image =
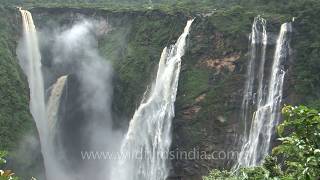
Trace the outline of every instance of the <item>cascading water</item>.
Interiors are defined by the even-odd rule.
[[[31,13],[25,10],[20,9],[22,17],[23,27],[23,42],[26,48],[24,52],[19,58],[21,64],[24,71],[27,76],[30,90],[30,110],[37,124],[38,129],[40,134],[42,135],[46,134],[46,117],[44,92],[43,77],[41,67],[41,59],[38,42],[37,34],[33,21]],[[40,137],[45,137],[44,135]]]
[[[258,104],[261,103],[262,98],[263,91],[262,93],[263,83],[263,76],[264,70],[265,58],[267,43],[267,38],[268,40],[266,29],[266,20],[259,16],[254,19],[252,27],[251,37],[250,35],[249,40],[251,41],[250,50],[250,58],[247,70],[247,80],[246,80],[241,110],[241,117],[244,122],[244,131],[245,133],[243,141],[246,141],[248,137],[248,120],[250,115],[252,104],[256,101],[254,95],[255,72],[256,61],[260,60],[260,63],[258,75],[259,82],[258,93]],[[260,59],[258,59],[257,55],[259,50],[259,46],[262,49]]]
[[[47,144],[46,140],[48,137],[47,127],[48,127],[46,114],[44,89],[43,78],[41,67],[41,59],[38,42],[37,34],[36,30],[31,13],[29,11],[23,10],[19,8],[22,16],[23,30],[23,41],[22,39],[23,46],[18,53],[19,58],[21,66],[25,73],[27,77],[30,90],[30,110],[33,117],[36,123],[40,138],[43,157],[44,158],[45,166],[47,165],[50,158],[48,157],[49,153],[47,148]]]
[[[259,165],[263,159],[268,153],[270,148],[270,143],[274,128],[277,124],[279,119],[279,109],[281,104],[282,98],[283,84],[285,73],[283,65],[289,55],[289,35],[292,28],[290,23],[286,23],[281,26],[280,34],[277,40],[275,53],[272,65],[271,73],[268,85],[267,87],[268,91],[264,98],[263,85],[264,78],[263,73],[264,69],[262,65],[264,66],[264,59],[260,63],[258,85],[257,105],[257,109],[253,114],[249,136],[247,140],[243,146],[239,155],[238,161],[235,166],[236,168],[241,166],[246,167]]]
[[[265,117],[269,120],[265,126],[261,128],[265,131],[266,136],[264,136],[266,143],[263,143],[259,148],[261,149],[261,153],[263,157],[268,154],[273,128],[278,124],[280,112],[280,108],[282,100],[283,90],[283,85],[285,74],[285,70],[283,66],[284,62],[288,59],[290,51],[289,36],[292,31],[292,25],[293,24],[289,23],[282,24],[278,40],[277,39],[277,44],[273,62],[271,76],[269,81],[268,94],[266,101],[263,107],[258,109],[259,110],[256,114],[257,117]],[[260,110],[267,108],[267,110]]]
[[[56,124],[58,120],[58,116],[59,108],[61,97],[67,81],[68,76],[61,76],[52,87],[51,93],[47,104],[47,109],[49,128],[49,132],[51,135],[49,136],[54,136],[55,134]]]
[[[113,79],[113,68],[111,62],[100,55],[98,47],[98,36],[106,35],[101,30],[108,32],[108,26],[100,26],[105,22],[102,20],[84,19],[75,23],[69,28],[65,29],[53,36],[53,42],[52,52],[53,56],[51,69],[60,69],[62,74],[69,74],[68,81],[68,88],[64,91],[65,95],[68,93],[68,98],[62,98],[62,107],[59,116],[60,119],[58,124],[59,130],[57,146],[65,157],[61,162],[68,171],[68,178],[65,180],[82,180],[93,179],[100,180],[109,179],[111,169],[114,165],[114,159],[105,159],[100,161],[96,161],[85,158],[84,154],[92,152],[119,152],[122,135],[115,127],[113,122],[112,113]]]
[[[171,144],[171,122],[174,116],[174,104],[176,97],[179,77],[181,66],[181,57],[184,55],[186,42],[186,37],[188,36],[193,20],[189,20],[185,28],[183,33],[179,38],[175,45],[173,45],[169,48],[164,48],[161,57],[158,68],[157,76],[154,82],[150,93],[148,97],[143,99],[139,107],[136,111],[130,123],[129,128],[121,147],[121,154],[127,157],[120,159],[112,175],[112,179],[117,180],[165,180],[168,175],[168,163],[165,154],[169,153],[169,149]],[[127,156],[129,154],[130,160]]]
[[[25,73],[27,77],[30,90],[30,110],[33,117],[36,123],[39,134],[41,145],[41,149],[44,160],[44,165],[45,167],[47,180],[62,179],[66,179],[59,166],[54,155],[53,145],[50,136],[49,131],[49,125],[46,110],[45,101],[44,84],[42,70],[41,57],[38,42],[37,32],[35,27],[31,13],[29,11],[19,8],[20,13],[21,11],[23,26],[23,38],[19,45],[17,52],[19,58],[20,64]]]

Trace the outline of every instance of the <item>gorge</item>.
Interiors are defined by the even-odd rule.
[[[320,7],[312,1],[290,3],[270,2],[265,9],[259,2],[220,3],[203,1],[193,4],[187,0],[176,3],[149,0],[144,2],[116,2],[109,4],[105,2],[68,3],[12,2],[2,5],[0,22],[5,28],[0,29],[1,85],[0,131],[1,143],[0,149],[9,151],[6,167],[13,170],[24,179],[32,178],[54,180],[108,179],[115,180],[198,180],[208,178],[212,169],[229,170],[235,174],[247,168],[264,167],[273,148],[280,144],[277,128],[287,117],[281,114],[281,109],[287,104],[297,105],[302,104],[317,109],[319,105],[319,75],[317,22],[313,21],[314,13],[320,11]],[[140,156],[128,159],[127,155]],[[14,6],[22,6],[18,11]]]

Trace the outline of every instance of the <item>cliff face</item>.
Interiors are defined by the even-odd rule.
[[[19,37],[20,37],[20,30],[18,26],[14,26],[19,22],[13,10],[0,7],[0,22],[1,26],[0,33],[0,94],[0,149],[11,152],[7,164],[10,168],[15,169],[17,174],[23,174],[27,177],[31,177],[32,174],[37,174],[43,172],[43,168],[41,164],[42,159],[38,136],[35,124],[29,111],[29,93],[27,81],[18,63],[16,55],[16,49]]]
[[[245,78],[246,64],[248,57],[248,37],[251,30],[251,24],[256,14],[252,13],[246,13],[241,9],[234,9],[231,14],[220,13],[209,15],[199,13],[191,29],[186,54],[183,58],[183,65],[179,83],[178,97],[176,103],[176,117],[173,122],[173,139],[172,150],[176,152],[205,152],[209,155],[220,152],[231,153],[239,148],[239,140],[242,133],[242,125],[239,116]],[[167,14],[160,11],[134,12],[119,12],[97,11],[90,9],[36,9],[32,11],[38,29],[45,31],[59,27],[67,26],[83,18],[107,21],[106,34],[99,36],[99,49],[106,59],[112,62],[115,70],[113,107],[115,114],[116,125],[126,127],[145,91],[154,77],[161,52],[164,47],[174,43],[177,38],[181,33],[186,22],[189,17],[183,14]],[[172,179],[199,179],[212,168],[229,168],[236,156],[226,158],[209,159],[211,157],[190,159],[183,158],[172,160]],[[270,33],[276,36],[282,20],[274,20]],[[275,39],[271,39],[272,43],[268,46],[271,51],[268,55],[268,62],[272,62],[274,43]],[[64,73],[52,69],[49,64],[44,63],[47,71],[54,71],[53,75],[57,77]],[[51,54],[44,49],[43,62],[50,62]],[[74,118],[70,127],[77,129],[82,127],[75,127],[80,118]],[[238,18],[235,14],[242,14],[242,19]],[[78,87],[69,87],[71,90]],[[70,143],[74,142],[71,137]]]
[[[176,178],[187,179],[201,179],[201,175],[206,174],[210,169],[217,168],[223,169],[231,167],[236,159],[236,154],[241,144],[241,137],[243,133],[243,123],[239,117],[243,94],[247,61],[249,59],[248,46],[248,38],[251,31],[251,25],[255,15],[244,12],[240,9],[235,9],[230,15],[226,14],[214,14],[208,17],[202,17],[194,24],[190,39],[189,51],[185,57],[185,69],[181,75],[181,82],[179,88],[179,95],[177,101],[177,115],[174,121],[174,127],[173,132],[174,136],[173,148],[189,152],[191,151],[200,152],[200,158],[190,159],[180,159],[173,162],[175,168]],[[276,35],[281,23],[281,20],[272,20],[273,25],[270,26],[269,33]],[[274,39],[270,39],[270,44],[267,48],[271,50],[267,57],[267,64],[273,61]],[[201,157],[205,152],[206,158]],[[237,14],[243,17],[238,19]],[[272,67],[269,64],[267,71]]]
[[[173,138],[172,151],[186,151],[205,152],[209,154],[222,151],[228,153],[239,149],[239,139],[242,134],[243,125],[239,117],[240,108],[242,99],[248,53],[248,39],[253,19],[258,14],[249,12],[242,8],[239,7],[224,11],[218,11],[208,14],[192,14],[197,18],[192,26],[186,54],[183,58],[183,65],[179,83],[178,97],[176,103],[176,117],[173,122]],[[190,17],[190,13],[165,13],[161,11],[132,11],[116,12],[104,10],[60,8],[37,8],[30,10],[33,14],[37,28],[41,31],[53,32],[52,30],[65,27],[82,18],[104,20],[108,23],[107,33],[100,35],[98,45],[101,53],[104,57],[112,62],[115,70],[113,108],[117,127],[126,127],[156,71],[161,52],[164,47],[173,43],[181,33],[186,22]],[[194,158],[188,159],[172,159],[172,171],[170,179],[199,179],[213,168],[229,168],[232,164],[234,157],[229,158],[201,159]],[[301,35],[293,38],[292,62],[289,63],[285,91],[285,102],[294,103],[309,102],[305,95],[292,87],[298,80],[305,82],[299,74],[302,68],[305,72],[306,68],[301,61],[306,57],[296,51],[302,46],[299,40],[312,41],[310,37],[305,34],[303,39]],[[267,15],[268,27],[271,42],[268,46],[267,63],[272,61],[274,49],[274,43],[281,24],[289,20],[286,16]],[[52,55],[49,49],[42,48],[45,73],[53,75],[46,77],[52,81],[64,72],[57,70],[53,71],[50,62]],[[19,74],[17,84],[23,92],[16,92],[17,98],[24,98],[22,104],[25,114],[27,114],[27,100],[26,81]],[[297,19],[294,35],[307,31],[301,27],[305,23],[311,23],[309,18],[307,22]],[[12,68],[18,69],[17,61],[14,54],[15,44],[6,49],[11,49]],[[310,87],[302,87],[313,92],[316,84]],[[11,76],[4,82],[15,82],[12,78],[17,76]],[[15,19],[14,28],[19,27],[19,23]],[[18,34],[14,34],[15,39],[10,42],[16,42]],[[319,57],[314,49],[312,56]],[[13,106],[11,110],[17,112],[17,108]],[[20,16],[12,13],[11,18]],[[12,138],[12,133],[8,132],[7,136]],[[309,66],[310,70],[314,71],[314,66]],[[309,97],[319,97],[316,93]],[[10,122],[1,118],[0,122]],[[78,128],[73,124],[69,126]],[[29,116],[27,122],[31,122]],[[319,46],[314,48],[319,50]],[[46,86],[50,86],[49,82]]]

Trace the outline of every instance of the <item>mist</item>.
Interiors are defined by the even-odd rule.
[[[42,152],[45,159],[46,175],[48,180],[69,180],[106,179],[109,175],[109,171],[112,161],[107,159],[99,160],[84,160],[82,156],[82,151],[93,151],[114,152],[118,151],[120,145],[122,134],[113,128],[112,112],[111,108],[113,92],[113,71],[112,64],[100,55],[98,49],[98,36],[105,35],[108,31],[109,27],[105,20],[95,20],[83,19],[78,21],[69,27],[58,27],[49,31],[46,30],[38,32],[40,48],[47,50],[45,54],[41,50],[41,61],[44,63],[41,68],[44,74],[43,79],[45,98],[47,109],[51,116],[57,116],[54,129],[50,129],[48,115],[38,118],[39,122],[43,123],[43,128],[46,136],[42,138]],[[61,92],[61,100],[58,108],[52,109],[48,106],[53,84],[60,77],[68,75],[65,86]],[[27,75],[31,72],[28,68],[31,66],[26,62],[32,62],[21,57],[28,57],[27,53],[33,53],[27,49],[32,46],[27,44],[22,40],[17,51],[21,61],[20,64],[25,71]],[[26,139],[22,144],[29,143]]]

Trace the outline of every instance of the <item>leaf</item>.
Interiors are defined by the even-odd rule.
[[[306,180],[311,180],[311,178],[309,174],[307,173],[304,175],[306,176]]]
[[[3,158],[8,154],[6,151],[0,151],[0,165],[3,164],[7,163],[5,162],[7,161]]]
[[[277,132],[280,137],[282,137],[282,136],[284,129],[284,124],[280,124],[277,128]]]

